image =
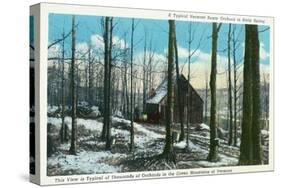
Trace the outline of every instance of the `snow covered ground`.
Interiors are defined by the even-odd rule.
[[[87,119],[77,118],[78,130],[79,137],[78,142],[79,147],[77,155],[69,155],[68,152],[70,144],[59,144],[57,151],[52,154],[48,159],[48,175],[84,174],[97,173],[104,173],[123,172],[133,169],[125,165],[129,165],[128,161],[134,161],[135,159],[148,158],[161,154],[162,153],[165,141],[165,127],[163,126],[137,123],[134,123],[135,135],[135,147],[134,154],[128,153],[128,148],[130,140],[130,121],[117,117],[112,117],[112,137],[116,139],[111,151],[104,151],[104,147],[105,143],[98,140],[102,130],[102,118],[96,119]],[[186,141],[179,142],[173,144],[177,154],[177,168],[198,168],[207,167],[230,166],[237,165],[239,151],[237,147],[227,146],[222,139],[220,140],[221,144],[219,151],[220,160],[217,162],[210,162],[206,161],[208,153],[209,137],[209,125],[202,124],[195,128],[191,129],[189,145],[189,150],[186,152]],[[48,126],[56,130],[53,131],[58,135],[61,124],[61,119],[54,117],[48,117]],[[71,130],[71,118],[66,116],[65,121],[68,126],[69,130]],[[53,137],[55,133],[50,133]],[[135,170],[138,167],[134,166]]]
[[[63,144],[58,147],[58,151],[48,158],[48,165],[49,175],[63,174],[74,174],[101,173],[118,172],[122,171],[122,165],[117,164],[121,161],[129,157],[127,153],[113,153],[109,151],[93,151],[80,147],[77,155],[67,155],[67,151],[70,149],[70,144]],[[134,122],[135,132],[135,156],[142,155],[142,156],[146,153],[151,154],[160,153],[162,148],[162,143],[157,150],[150,151],[147,147],[152,143],[153,143],[160,138],[164,139],[164,135],[159,134],[149,130],[144,127],[140,124]],[[91,135],[80,137],[78,141],[80,145],[84,145],[103,148],[105,143],[95,140],[94,135],[99,135],[102,130],[102,123],[97,120],[86,120],[81,118],[77,118],[77,124],[79,129],[83,128],[90,131]],[[124,130],[112,127],[111,132],[113,137],[121,137],[124,139],[125,143],[129,143],[130,137],[130,133],[128,130]],[[56,127],[57,133],[60,128],[61,124],[61,118],[49,117],[48,120],[48,125]],[[130,125],[130,121],[116,117],[112,117],[112,123],[122,123],[126,125]],[[65,122],[68,126],[69,130],[71,130],[71,121],[72,121],[70,117],[66,117]]]
[[[117,159],[119,160],[126,157],[126,155],[124,154],[116,154],[118,153],[112,154],[111,152],[105,151],[100,152],[86,151],[81,151],[76,155],[66,155],[62,153],[60,153],[57,155],[48,158],[48,166],[50,169],[54,168],[58,168],[61,173],[74,174],[80,174],[99,173],[120,172],[121,170],[121,166],[116,165],[112,164],[108,164],[105,162],[111,158]]]
[[[48,106],[47,109],[48,113],[53,113],[58,110],[58,107],[56,106]]]
[[[192,141],[189,141],[189,146],[190,152],[193,152],[200,153],[204,156],[203,160],[202,158],[198,160],[192,161],[194,160],[186,161],[180,161],[178,165],[179,166],[183,165],[185,166],[204,167],[210,167],[229,166],[234,166],[238,164],[238,159],[234,157],[230,157],[223,154],[219,154],[219,158],[220,158],[218,162],[210,162],[206,160],[205,161],[207,154],[208,156],[208,150],[199,146],[199,145],[194,144]],[[174,147],[178,148],[183,149],[186,147],[186,142],[184,139],[184,141],[174,144]]]

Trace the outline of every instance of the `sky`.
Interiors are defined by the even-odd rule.
[[[30,23],[29,28],[30,26],[29,33],[29,41],[32,46],[34,42],[34,18],[35,17],[31,16],[29,18],[29,25]]]
[[[200,46],[192,58],[191,73],[191,82],[195,88],[202,88],[206,85],[203,80],[205,80],[206,71],[209,72],[210,66],[211,42],[212,23],[176,21],[176,33],[180,66],[183,66],[183,74],[187,74],[187,66],[184,65],[186,62],[188,54],[188,47],[189,27],[192,31],[192,35],[194,39],[191,45],[191,51],[197,48],[197,47],[200,42]],[[148,47],[151,43],[151,47],[155,52],[155,57],[165,61],[168,43],[168,22],[165,20],[141,19],[135,19],[136,26],[134,36],[134,58],[135,62],[141,61],[138,58],[143,56],[144,41],[145,35],[146,37]],[[82,16],[76,15],[76,22],[78,25],[76,34],[77,46],[78,50],[84,51],[89,41],[98,47],[102,47],[102,37],[101,16]],[[219,34],[218,41],[218,77],[217,81],[218,87],[226,87],[225,74],[222,73],[225,72],[227,64],[227,33],[228,35],[229,24],[222,24]],[[68,33],[71,29],[71,15],[61,14],[49,14],[49,44],[61,37],[63,32]],[[131,18],[121,18],[115,17],[114,22],[115,26],[113,34],[113,43],[118,43],[119,47],[129,46],[132,20]],[[259,33],[260,47],[260,66],[262,71],[269,71],[269,30]],[[231,28],[235,28],[235,35],[239,44],[236,54],[238,63],[243,63],[244,45],[244,25],[232,24]],[[70,52],[71,36],[66,39],[66,47],[69,54]],[[267,28],[267,26],[260,26],[257,28],[261,31]],[[59,45],[50,50],[58,50],[60,46]]]

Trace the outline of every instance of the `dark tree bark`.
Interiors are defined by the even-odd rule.
[[[104,42],[104,84],[103,91],[104,89],[103,110],[103,126],[101,138],[104,141],[106,141],[107,130],[109,122],[109,118],[108,105],[109,101],[108,100],[108,83],[109,65],[109,17],[105,17],[104,26],[104,34],[103,38]]]
[[[237,146],[237,104],[238,106],[237,102],[238,98],[237,93],[238,93],[237,86],[237,80],[238,82],[237,74],[237,70],[236,53],[236,47],[235,32],[235,28],[233,28],[233,34],[232,39],[233,49],[233,70],[234,78],[233,87],[234,93],[233,91],[234,97],[233,95],[234,99],[234,119],[233,124],[234,132],[233,145],[236,146]]]
[[[260,81],[259,58],[259,48],[258,27],[255,25],[245,25],[245,44],[244,67],[244,83],[243,106],[242,131],[240,148],[239,165],[255,165],[262,164],[262,153],[260,135],[260,120],[261,116],[260,107]]]
[[[146,103],[147,93],[146,95],[147,89],[146,76],[147,72],[146,63],[147,47],[146,44],[147,46],[146,42],[147,44],[146,37],[146,32],[145,34],[144,50],[143,63],[143,99],[142,97],[143,101],[142,99],[143,107],[143,112],[146,112]]]
[[[166,129],[165,146],[164,148],[163,155],[166,159],[170,160],[175,161],[175,157],[174,155],[171,137],[171,128],[173,121],[173,76],[174,54],[174,50],[173,45],[174,47],[175,33],[175,21],[173,20],[169,20],[169,33],[168,52],[168,69],[167,98],[166,118]]]
[[[174,40],[175,58],[176,69],[177,87],[177,100],[178,112],[180,124],[181,131],[180,134],[179,141],[183,141],[185,137],[184,131],[183,116],[183,105],[181,87],[180,79],[179,66],[178,55],[178,51],[176,37],[176,30],[174,34],[175,36]]]
[[[259,53],[260,49],[259,46],[258,27],[257,25],[252,25],[252,30],[251,34],[252,40],[252,81],[253,105],[252,134],[253,154],[253,164],[255,165],[262,164],[262,159],[261,138],[261,132],[260,134],[261,126],[261,104],[260,99],[261,101],[260,94],[260,72],[259,57]]]
[[[105,141],[105,149],[110,151],[111,147],[111,140],[110,119],[110,112],[111,114],[110,105],[110,90],[111,70],[112,62],[111,64],[112,56],[111,58],[112,48],[112,29],[113,31],[112,22],[112,18],[106,17],[105,16],[104,29],[104,96],[103,123],[103,127],[101,139]]]
[[[210,119],[210,141],[209,152],[207,160],[210,161],[217,161],[218,159],[218,140],[217,136],[216,107],[216,84],[217,64],[217,43],[218,33],[221,26],[221,24],[220,23],[217,27],[217,23],[213,23],[212,28],[212,45],[211,64],[210,84],[211,96],[211,100]]]
[[[243,86],[243,103],[242,126],[241,124],[242,131],[241,138],[240,151],[239,164],[244,165],[249,164],[251,163],[252,155],[251,125],[252,123],[252,82],[251,77],[252,79],[251,55],[251,51],[252,41],[250,36],[251,34],[251,28],[247,25],[246,24],[245,39],[245,45],[244,64],[243,77],[244,81]]]
[[[130,60],[131,71],[130,82],[130,100],[131,98],[130,105],[130,122],[131,120],[130,126],[131,124],[130,131],[131,135],[130,140],[130,151],[132,152],[134,148],[134,126],[133,119],[134,113],[133,104],[133,59],[134,37],[134,32],[135,28],[134,19],[132,19],[131,33],[131,37]]]
[[[65,66],[64,62],[65,54],[65,43],[63,39],[62,44],[62,55],[61,64],[62,68],[61,73],[61,115],[62,123],[60,133],[60,138],[62,143],[65,143],[68,139],[68,132],[67,125],[65,123],[65,75],[64,77],[65,71]],[[61,38],[65,38],[65,35],[63,31],[63,37]]]
[[[124,58],[124,71],[122,81],[122,91],[123,89],[122,98],[123,105],[122,108],[122,112],[125,118],[127,117],[127,104],[126,106],[127,102],[127,69],[126,58]]]
[[[232,104],[232,86],[231,69],[231,56],[230,52],[231,48],[231,24],[229,24],[228,39],[228,99],[229,117],[229,134],[228,145],[232,145],[233,143],[233,121]]]
[[[72,16],[72,49],[71,68],[71,86],[72,110],[71,114],[72,118],[72,122],[71,139],[71,144],[70,148],[69,153],[73,155],[76,155],[77,151],[77,121],[76,116],[77,106],[76,102],[77,102],[75,76],[75,61],[76,43],[76,37],[75,20],[75,16]]]
[[[125,113],[126,111],[125,116],[127,118],[129,118],[129,101],[128,86],[128,82],[127,77],[128,79],[127,71],[128,73],[128,66],[126,61],[125,66],[125,72],[124,76],[125,88],[125,98],[126,100],[125,105],[126,103],[125,108]],[[124,60],[127,61],[127,60],[128,59]]]
[[[93,60],[92,59],[91,49],[92,45],[91,47],[91,42],[89,42],[88,57],[88,83],[87,87],[88,85],[87,92],[87,97],[89,105],[92,106],[93,104],[93,96],[92,92],[93,82],[92,64]]]
[[[106,129],[107,129],[106,136],[106,143],[105,148],[106,150],[110,150],[111,148],[111,119],[110,117],[112,113],[111,106],[111,77],[112,61],[112,57],[113,33],[113,17],[109,18],[109,39],[108,60],[108,68],[107,85],[107,105],[107,109],[108,121]]]
[[[187,150],[189,146],[189,136],[191,120],[191,94],[189,84],[190,84],[191,68],[191,45],[193,40],[192,33],[192,27],[190,22],[188,30],[189,35],[188,42],[188,71],[187,80],[188,84],[187,91],[187,98],[186,103],[187,107],[186,122],[186,136]]]

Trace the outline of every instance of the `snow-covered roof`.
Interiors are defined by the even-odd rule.
[[[146,102],[146,103],[151,104],[159,104],[164,98],[167,94],[167,76],[160,84],[155,91],[154,95],[149,98]],[[188,84],[190,89],[194,91],[197,96],[199,97],[199,99],[203,102],[202,98],[200,96],[192,86],[191,84]],[[174,74],[173,79],[174,84],[176,84],[176,77]],[[180,78],[184,80],[188,83],[186,80],[186,79],[181,73],[181,77]]]
[[[155,91],[155,95],[147,100],[146,103],[153,104],[159,104],[164,97],[166,96],[167,92],[167,78],[165,78],[157,88]]]

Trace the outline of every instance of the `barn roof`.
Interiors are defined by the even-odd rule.
[[[154,95],[146,101],[146,103],[151,104],[158,104],[164,99],[167,94],[167,76],[160,84],[155,91],[155,95]],[[200,99],[202,101],[203,101],[199,94],[196,91],[192,86],[190,83],[189,86],[190,86],[192,90],[194,90],[197,95]],[[180,78],[184,79],[186,82],[186,79],[182,74]],[[174,75],[173,82],[176,82],[176,78]]]
[[[167,78],[165,78],[160,84],[155,91],[155,95],[151,98],[150,98],[145,102],[151,104],[156,104],[160,103],[165,96],[166,96],[167,92]]]

